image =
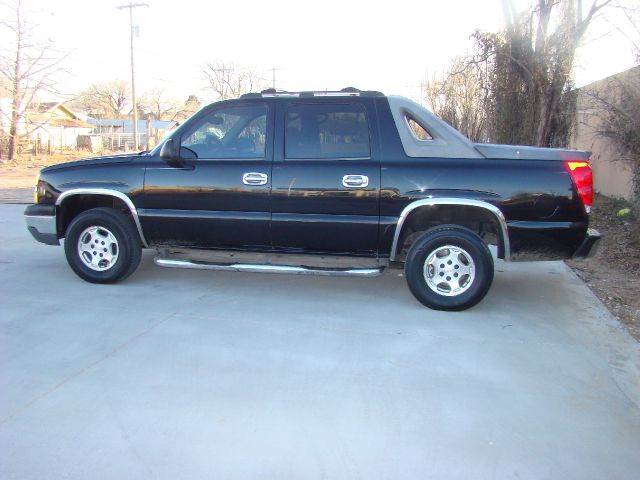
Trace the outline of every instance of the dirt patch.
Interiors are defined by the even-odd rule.
[[[0,189],[18,189],[33,188],[38,173],[41,168],[52,165],[90,157],[91,153],[71,151],[69,152],[38,156],[26,155],[20,155],[12,163],[0,163]]]
[[[632,208],[627,202],[600,195],[595,199],[590,226],[600,231],[603,236],[595,256],[585,260],[567,262],[608,308],[628,329],[635,338],[640,340],[640,220],[636,211],[626,216],[619,216],[618,212],[625,208]]]
[[[29,155],[20,155],[13,161],[8,163],[0,161],[0,202],[5,203],[29,203],[33,201],[33,188],[35,184],[37,176],[41,168],[52,165],[86,158],[95,157],[95,155],[85,151],[68,151],[68,152],[37,156]],[[123,152],[103,152],[104,155]]]
[[[33,188],[38,173],[41,167],[29,167],[7,166],[0,167],[0,188],[4,190],[6,189],[10,189]]]

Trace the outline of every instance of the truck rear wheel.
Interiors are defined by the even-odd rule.
[[[464,310],[478,303],[487,293],[492,283],[494,272],[493,258],[487,246],[477,234],[466,228],[455,225],[444,225],[430,229],[415,240],[408,252],[405,265],[405,276],[412,294],[423,304],[430,308],[440,310]]]
[[[67,261],[74,272],[83,279],[92,283],[112,283],[122,280],[132,274],[137,268],[141,260],[141,246],[138,234],[131,220],[122,212],[109,208],[94,208],[81,213],[73,219],[67,228],[64,245]]]

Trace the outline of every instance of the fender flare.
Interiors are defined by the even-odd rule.
[[[56,201],[56,207],[60,207],[66,198],[78,195],[99,195],[116,197],[124,202],[127,206],[131,214],[139,234],[141,242],[145,248],[148,248],[148,244],[145,238],[139,218],[137,210],[130,198],[125,194],[117,190],[100,188],[77,188],[64,191],[58,197]]]
[[[505,261],[509,261],[510,257],[510,246],[507,223],[503,213],[498,207],[490,203],[481,200],[458,198],[428,198],[415,201],[406,206],[402,211],[397,222],[389,259],[392,261],[396,261],[399,246],[398,244],[402,230],[403,224],[411,212],[417,208],[425,206],[444,205],[469,206],[482,208],[492,213],[495,217],[500,227]]]

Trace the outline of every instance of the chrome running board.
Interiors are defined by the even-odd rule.
[[[349,276],[372,277],[382,274],[382,268],[358,268],[336,269],[324,269],[311,267],[280,265],[258,264],[244,264],[240,263],[230,264],[221,264],[202,262],[187,260],[178,260],[159,257],[155,257],[154,261],[156,265],[171,268],[180,268],[223,271],[250,272],[259,273],[275,273],[309,275],[338,276]]]

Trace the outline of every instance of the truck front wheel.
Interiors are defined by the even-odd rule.
[[[478,303],[487,293],[492,283],[494,272],[493,258],[487,246],[477,234],[466,228],[455,225],[444,225],[428,230],[414,241],[407,255],[405,266],[405,276],[412,294],[424,305],[430,308],[440,310],[464,310]]]
[[[131,220],[122,212],[109,208],[94,208],[81,213],[73,219],[67,228],[64,245],[67,261],[75,273],[84,280],[94,283],[114,283],[127,277],[135,271],[141,261],[141,246],[138,234]]]

